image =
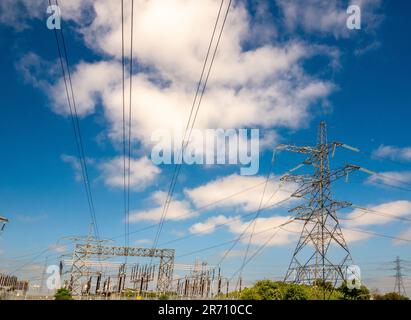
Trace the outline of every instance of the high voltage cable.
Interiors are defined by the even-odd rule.
[[[227,256],[236,245],[242,236],[248,229],[252,223],[254,223],[257,218],[258,218],[258,213],[254,218],[247,226],[239,236],[238,241],[233,243],[233,245],[227,250],[222,258],[218,264],[218,265],[222,265],[221,264]],[[304,165],[304,163],[302,163],[287,171],[283,176],[283,177],[289,174],[298,169]],[[287,201],[293,197],[291,195],[290,197],[282,201]],[[273,159],[271,163],[272,164],[276,154],[274,152],[273,157]],[[243,262],[244,263],[247,253],[248,255],[248,249]],[[278,190],[281,186],[281,181],[279,186]],[[251,243],[251,238],[253,237],[250,237],[250,241]],[[252,231],[252,235],[254,232],[255,231]]]
[[[127,238],[127,246],[129,246],[129,228],[130,220],[129,222],[130,212],[130,190],[131,168],[131,138],[132,116],[132,85],[133,63],[133,37],[134,15],[134,0],[131,0],[131,27],[130,34],[131,32],[130,45],[130,67],[129,82],[130,80],[129,87],[129,112],[128,135],[128,170],[127,193],[127,222],[126,220],[127,228],[126,234]]]
[[[182,217],[189,216],[193,213],[200,212],[221,202],[227,200],[236,196],[243,193],[256,188],[260,186],[266,182],[264,181],[244,189],[235,193],[231,194],[226,197],[217,200],[200,207],[189,212],[185,214],[176,217]],[[47,248],[44,250],[40,250],[36,252],[20,256],[10,258],[16,260],[28,256],[32,256],[42,252],[52,250]],[[138,233],[155,227],[159,224],[155,223],[140,229],[131,232],[128,234],[133,234]],[[278,205],[278,203],[275,203],[262,209],[265,210],[274,207]],[[123,234],[109,238],[109,240],[113,240],[120,237],[123,237]],[[238,218],[243,218],[253,214],[256,212],[253,212],[249,214],[242,215]],[[287,192],[292,193],[293,191],[282,188],[282,190]],[[217,228],[227,224],[217,224],[215,227]],[[272,181],[277,177],[273,177],[268,180]],[[173,242],[183,238],[179,238],[172,240]],[[191,235],[196,237],[196,234]],[[271,198],[266,202],[268,203]],[[170,242],[166,242],[165,244]],[[22,259],[25,260],[27,259]]]
[[[124,216],[124,245],[127,246],[127,203],[126,180],[126,148],[125,113],[125,67],[124,32],[124,0],[121,0],[121,53],[122,75],[122,120],[123,152],[123,194]]]
[[[358,151],[369,156],[372,158],[376,158],[382,160],[383,160],[396,164],[409,168],[411,168],[411,165],[409,164],[398,161],[380,156],[378,156],[370,152],[364,151],[362,150]]]
[[[361,233],[370,234],[381,237],[393,239],[402,241],[411,242],[411,239],[407,239],[393,236],[366,230],[354,228],[348,228],[344,227],[343,229],[349,230]],[[235,238],[224,242],[218,243],[214,245],[199,249],[177,256],[179,257],[183,257],[210,250],[218,247],[223,246],[226,244],[235,242],[240,238]],[[285,229],[282,225],[271,227],[255,233],[256,234],[261,234],[269,231],[273,229],[279,228],[287,232],[298,233],[298,234],[301,232],[297,232]],[[294,221],[299,219],[293,218],[292,218]],[[244,235],[239,239],[245,238]],[[218,263],[217,266],[219,265]]]
[[[279,229],[284,230],[283,227],[284,226],[294,221],[296,219],[294,218],[293,218],[288,221],[277,227],[279,228],[275,230],[272,236],[271,236],[245,261],[243,261],[243,263],[241,267],[235,272],[233,274],[229,280],[230,281],[234,278],[236,274],[240,273],[240,277],[246,265],[248,265],[254,257],[258,255],[271,241],[277,234],[279,230]],[[237,288],[237,284],[236,286],[235,290]]]
[[[182,158],[184,150],[188,144],[192,129],[194,125],[207,84],[208,78],[210,74],[214,60],[226,21],[232,1],[230,0],[226,10],[224,19],[214,51],[212,59],[210,64],[208,70],[207,76],[202,89],[200,97],[194,117],[192,123],[190,132],[187,138],[187,143],[185,143],[184,138],[182,142],[181,155]],[[181,169],[181,164],[177,164],[175,167],[172,179],[170,185],[168,193],[164,205],[163,210],[155,237],[154,242],[153,248],[156,248],[163,226],[174,191],[175,186]],[[212,35],[203,68],[197,88],[193,104],[190,113],[189,119],[186,128],[186,130],[183,137],[186,138],[187,130],[190,125],[191,117],[193,113],[198,94],[200,92],[200,88],[205,69],[208,59],[211,48],[214,38],[220,16],[222,5],[223,7],[224,0],[222,0],[219,9],[217,18],[214,26]]]
[[[75,97],[74,93],[68,59],[67,48],[64,36],[63,29],[61,26],[60,30],[63,46],[66,65],[70,88],[73,104],[75,118],[78,134],[79,142],[81,153],[84,170],[84,173],[86,178],[86,182],[88,189],[92,211],[92,218],[94,230],[98,240],[100,238],[98,226],[94,207],[94,203],[90,185],[90,181],[88,173],[87,164],[84,150],[84,146],[82,137],[80,127],[79,119],[77,110]],[[56,5],[58,6],[57,0],[56,1]]]
[[[244,256],[243,261],[243,266],[244,266],[247,259],[250,247],[255,229],[256,223],[256,221],[260,214],[263,201],[268,183],[273,165],[275,153],[274,152],[273,157],[273,158],[270,162],[269,170],[268,171],[266,181],[264,187],[259,204],[259,206],[255,216],[252,223],[253,225],[252,229]],[[280,183],[279,187],[274,193],[275,195],[281,186],[281,184]],[[241,276],[242,269],[240,272],[240,278]]]
[[[239,237],[237,237],[228,241],[223,242],[210,246],[193,251],[177,256],[178,258],[191,255],[202,252],[207,251],[211,249],[223,246],[226,244],[238,242],[240,240],[247,237],[247,235],[244,235],[244,234]],[[278,225],[280,226],[275,226],[269,227],[260,231],[255,233],[255,235],[265,233],[274,229],[279,228],[282,224]],[[221,263],[219,263],[215,266],[219,267]],[[295,218],[291,218],[294,220],[295,220]]]
[[[194,213],[196,213],[202,211],[219,203],[232,198],[238,195],[258,187],[265,183],[265,181],[264,181],[257,184],[237,192],[229,195],[225,197],[209,203],[198,208],[193,210],[191,210],[187,213],[176,216],[176,218],[180,218],[189,217]],[[158,226],[158,223],[154,223],[150,225],[131,232],[128,234],[133,234],[148,230],[157,226]],[[123,234],[116,236],[110,238],[110,240],[114,240],[115,239],[123,236]],[[289,192],[293,192],[283,188],[282,190]],[[272,177],[274,178],[270,178],[270,181],[275,179],[277,177]]]
[[[353,204],[352,207],[353,207],[360,210],[365,211],[365,213],[369,212],[370,213],[376,214],[382,216],[390,217],[394,219],[402,220],[404,221],[411,222],[411,218],[404,217],[384,212],[381,211],[368,208],[366,208],[356,205]],[[358,218],[360,217],[355,217]]]
[[[84,149],[79,122],[73,87],[72,85],[71,74],[68,61],[67,47],[66,46],[62,27],[61,26],[60,31],[63,47],[65,63],[63,61],[63,56],[58,37],[57,31],[55,28],[54,31],[55,36],[59,57],[59,59],[62,71],[65,89],[74,133],[79,160],[88,204],[94,232],[96,237],[99,238],[99,231],[94,207],[94,203],[90,185],[85,154]],[[66,77],[65,64],[67,69],[68,81]],[[71,97],[70,99],[69,87],[70,85]],[[51,5],[51,0],[49,0],[49,5]],[[58,7],[58,1],[56,0],[56,4]]]
[[[163,243],[161,243],[161,245],[165,245],[183,240],[194,237],[198,236],[204,233],[205,235],[210,230],[220,228],[229,224],[233,222],[233,221],[240,220],[243,218],[247,217],[256,213],[256,211],[250,213],[245,215],[241,215],[233,218],[229,221],[224,223],[217,224],[209,228],[207,228],[194,234],[190,234],[186,236],[173,239]],[[275,203],[273,204],[259,209],[261,213],[261,211],[273,208],[274,207],[281,205],[281,203]]]
[[[411,187],[411,184],[407,183],[406,181],[389,176],[388,175],[377,172],[372,171],[367,169],[368,168],[361,167],[361,169],[362,171],[367,173],[371,175],[374,175],[383,179],[387,179],[393,181],[395,181],[402,184],[402,185],[409,186]]]
[[[411,239],[407,239],[399,237],[384,234],[366,230],[355,228],[344,227],[343,229],[350,230],[355,232],[374,235],[380,237],[409,242],[411,242]],[[240,236],[232,240],[227,241],[222,243],[220,243],[207,247],[190,252],[179,256],[180,257],[188,256],[194,254],[206,251],[215,248],[222,246],[229,243],[238,243],[238,241],[244,238],[245,238],[244,231]],[[268,231],[269,230],[277,228],[277,227],[272,227],[265,229],[255,234],[260,234]],[[289,230],[285,229],[281,224],[278,228],[279,228],[287,232],[289,232],[300,233]],[[225,255],[223,258],[217,265],[218,266],[220,265],[227,255],[227,251]],[[296,220],[298,219],[294,218],[292,219]],[[235,246],[233,246],[229,249],[231,249]],[[250,263],[248,261],[246,264]]]
[[[220,266],[225,259],[232,250],[245,235],[253,220],[252,220],[240,234],[234,242],[233,240],[233,245],[227,250],[226,251],[223,256],[218,263],[217,266]],[[277,203],[278,205],[284,203],[292,198],[293,197],[289,197]],[[259,233],[254,233],[257,234]]]
[[[121,38],[122,66],[122,120],[123,142],[123,189],[124,211],[124,238],[125,246],[129,247],[129,223],[130,201],[131,152],[131,130],[132,122],[131,118],[132,108],[132,85],[133,63],[133,36],[134,14],[134,0],[131,0],[131,13],[130,36],[130,47],[129,70],[129,99],[128,122],[128,142],[126,142],[126,115],[125,108],[126,110],[125,101],[125,65],[124,32],[124,0],[121,0],[121,14],[122,34]],[[127,260],[127,255],[125,259]]]
[[[189,117],[184,134],[182,142],[181,151],[181,157],[183,157],[183,152],[184,142],[191,119],[195,104],[199,91],[201,85],[204,72],[208,59],[209,54],[214,37],[216,29],[219,19],[221,11],[222,6],[225,0],[222,0],[219,9],[217,17],[210,42],[199,81],[194,99],[193,104],[191,108]],[[168,209],[169,203],[171,201],[171,197],[174,191],[175,184],[179,174],[180,170],[180,166],[178,163],[174,168],[173,174],[168,193],[164,205],[162,215],[159,222],[157,232],[155,236],[154,245],[153,247],[155,248],[158,242],[158,239],[160,235]]]

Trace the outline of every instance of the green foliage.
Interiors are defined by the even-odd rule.
[[[399,294],[395,292],[390,292],[382,295],[378,294],[377,294],[372,297],[376,300],[409,300],[409,298],[405,296]]]
[[[159,295],[159,300],[169,300],[169,298],[170,298],[168,294],[164,293],[163,293]]]
[[[64,288],[59,288],[61,289],[58,289],[54,296],[55,300],[72,300],[72,296],[70,291]]]
[[[325,281],[321,279],[317,279],[313,281],[313,286],[315,286],[322,289],[326,291],[333,291],[333,284],[331,282]]]
[[[349,289],[344,282],[339,289],[334,289],[331,283],[318,280],[312,286],[306,285],[292,284],[267,280],[258,281],[251,287],[243,289],[237,297],[242,300],[321,300],[325,299],[330,300],[370,300],[370,295],[369,291],[364,285],[359,289]]]
[[[282,300],[284,296],[285,290],[285,284],[281,282],[275,282],[268,280],[257,281],[254,286],[250,288],[245,288],[240,294],[240,299],[243,300]]]
[[[287,287],[284,297],[285,300],[306,300],[308,299],[308,295],[304,287],[300,285],[292,284]]]
[[[370,300],[371,295],[370,294],[369,290],[363,285],[361,285],[360,289],[353,288],[353,289],[348,288],[347,284],[345,281],[338,289],[339,292],[343,295],[343,299],[348,300]]]

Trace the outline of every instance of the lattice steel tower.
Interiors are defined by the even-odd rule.
[[[404,284],[403,279],[402,268],[401,264],[402,260],[397,256],[396,260],[394,261],[395,265],[395,272],[396,270],[395,281],[394,292],[395,292],[401,295],[406,296],[406,293]]]
[[[355,151],[356,149],[339,142],[327,143],[327,130],[325,122],[321,122],[319,126],[317,146],[309,146],[279,145],[277,149],[300,153],[309,155],[302,164],[313,167],[313,173],[299,175],[287,174],[281,180],[298,183],[299,187],[291,196],[306,200],[303,204],[289,210],[297,219],[303,221],[303,227],[284,281],[313,285],[319,280],[332,283],[334,287],[346,279],[347,267],[352,264],[352,259],[338,220],[336,210],[352,205],[348,202],[332,200],[331,184],[338,179],[347,175],[351,172],[359,169],[359,166],[349,165],[334,170],[330,169],[329,160],[329,152],[334,154],[336,147],[343,147]]]

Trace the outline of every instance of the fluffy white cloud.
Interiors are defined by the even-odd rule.
[[[392,242],[397,245],[408,245],[410,244],[411,236],[411,228],[409,228],[403,231],[396,237],[399,237]],[[403,239],[405,240],[400,240]]]
[[[130,213],[130,222],[147,221],[158,221],[162,218],[163,206],[167,196],[166,192],[157,191],[152,195],[152,199],[156,207],[150,209],[134,211]],[[166,220],[182,220],[194,217],[198,214],[190,208],[190,202],[183,200],[173,200],[170,204],[169,208],[167,212]]]
[[[216,227],[223,224],[229,232],[237,236],[243,234],[240,240],[241,243],[248,244],[251,235],[253,234],[251,241],[251,244],[256,245],[263,245],[272,246],[288,244],[294,242],[298,236],[298,234],[301,230],[301,223],[294,221],[283,228],[277,228],[281,225],[288,221],[291,217],[287,216],[276,216],[265,218],[257,218],[253,224],[249,227],[250,221],[243,220],[238,216],[228,217],[221,215],[208,218],[203,222],[192,225],[189,230],[191,233],[198,234],[198,233],[207,234],[215,231]]]
[[[373,237],[373,235],[369,233],[366,233],[361,230],[358,230],[346,228],[342,227],[341,231],[342,231],[345,241],[349,244],[360,241],[368,239],[372,237]]]
[[[401,171],[397,172],[393,171],[388,171],[390,172],[383,172],[377,175],[373,175],[367,178],[366,183],[378,185],[381,185],[381,183],[388,185],[395,186],[403,186],[408,183],[411,182],[411,171]]]
[[[54,251],[52,252],[60,253],[60,254],[68,251],[68,247],[67,245],[57,244],[53,244],[49,246],[49,250]]]
[[[394,201],[385,203],[378,205],[368,207],[368,209],[373,210],[370,212],[359,209],[356,209],[346,216],[347,221],[343,224],[347,226],[356,226],[381,225],[389,223],[396,220],[395,216],[403,217],[411,215],[411,201],[402,200],[398,201]]]
[[[62,154],[61,156],[61,160],[66,163],[67,163],[71,166],[75,173],[75,179],[76,181],[80,181],[82,177],[81,168],[81,167],[80,163],[76,157],[70,155]]]
[[[372,230],[370,233],[364,232],[363,226],[380,225],[386,224],[396,220],[398,216],[403,217],[411,215],[411,201],[395,201],[374,206],[368,208],[378,213],[367,212],[357,209],[351,212],[342,222],[341,230],[346,241],[351,244],[355,242],[362,241],[373,237]],[[272,239],[270,239],[276,227],[289,220],[291,216],[273,216],[266,218],[257,218],[255,224],[254,235],[252,239],[252,244],[257,245],[261,245],[267,243],[268,246],[283,245],[293,243],[297,240],[302,228],[302,223],[299,221],[294,221],[280,228]],[[231,216],[218,215],[192,225],[188,230],[194,234],[209,234],[213,232],[220,226],[234,235],[238,236],[244,232],[250,222],[242,220],[241,216]],[[252,224],[241,238],[241,243],[248,243],[252,230]],[[400,238],[411,239],[411,229],[405,231],[399,235]],[[396,241],[396,243],[403,243],[403,241]],[[273,232],[269,231],[272,226]]]
[[[234,174],[217,179],[199,187],[191,189],[186,189],[185,192],[197,207],[201,207],[211,203],[216,202],[211,208],[222,208],[237,207],[244,211],[249,211],[258,210],[265,185],[266,178],[262,176],[242,176]],[[285,200],[290,197],[291,192],[296,188],[292,184],[279,185],[278,179],[273,178],[268,182],[261,207],[264,208]],[[242,192],[247,189],[247,192]]]
[[[147,245],[152,244],[152,240],[148,239],[139,239],[135,241],[135,244],[138,245]]]
[[[143,157],[138,159],[130,158],[130,187],[135,190],[143,190],[153,182],[160,172],[160,169],[156,166],[146,157]],[[124,178],[123,171],[123,163],[124,157],[119,156],[102,163],[99,166],[103,180],[107,186],[118,188],[123,188],[123,182]],[[128,160],[126,157],[126,169],[128,165]]]
[[[314,105],[320,112],[326,105],[326,100],[335,88],[331,82],[316,78],[304,71],[303,63],[315,55],[327,55],[333,60],[337,57],[335,50],[325,47],[320,48],[298,41],[263,43],[246,50],[243,44],[252,40],[254,26],[249,22],[251,18],[242,3],[235,3],[230,11],[200,112],[195,126],[201,128],[233,128],[257,126],[276,129],[281,127],[296,128],[306,125]],[[210,0],[199,1],[171,0],[166,2],[158,0],[148,1],[135,1],[134,34],[134,55],[139,71],[133,76],[132,133],[133,142],[142,142],[144,147],[151,146],[151,133],[157,129],[174,129],[184,127],[205,56],[209,39],[220,1]],[[82,35],[86,45],[107,60],[91,63],[81,62],[72,68],[72,77],[78,113],[83,116],[93,113],[96,107],[102,105],[108,125],[109,135],[114,141],[121,139],[122,122],[121,47],[121,19],[119,3],[111,0],[89,1],[82,7],[77,0],[65,9],[66,2],[61,3],[63,16],[77,23],[76,31]],[[62,114],[68,113],[63,80],[41,86],[49,96],[55,111]],[[130,9],[129,2],[125,1],[126,48],[124,52],[129,53],[129,37]],[[126,80],[126,92],[130,88]],[[36,63],[31,59],[25,63]]]
[[[378,149],[373,152],[373,156],[391,159],[392,160],[396,160],[411,161],[411,147],[406,147],[402,148],[394,146],[392,146],[380,145]]]
[[[63,154],[60,157],[62,161],[70,165],[72,168],[74,172],[76,181],[80,181],[82,178],[82,172],[81,165],[77,157],[71,155]],[[87,165],[91,165],[95,163],[94,159],[86,158],[86,163]]]
[[[189,229],[190,232],[196,234],[208,234],[214,232],[216,227],[220,225],[228,223],[232,221],[232,219],[222,215],[218,215],[220,216],[209,217],[206,221],[193,224]],[[234,218],[238,220],[238,217]]]

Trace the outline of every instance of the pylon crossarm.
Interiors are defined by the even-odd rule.
[[[351,207],[352,205],[352,203],[347,201],[333,201],[331,205],[332,210],[336,211],[344,208]]]
[[[298,175],[286,174],[280,178],[280,181],[292,182],[300,184],[304,184],[309,183],[312,181],[312,177],[308,175]]]
[[[359,170],[361,167],[354,165],[350,165],[347,165],[341,168],[336,169],[330,172],[329,177],[329,181],[332,182],[333,182],[343,177],[348,175],[350,173]]]
[[[277,151],[286,151],[300,153],[307,154],[311,154],[316,149],[310,146],[301,146],[291,145],[279,144],[276,148]]]
[[[296,219],[304,219],[304,217],[309,215],[313,211],[313,207],[309,205],[299,205],[299,206],[289,209],[288,212],[292,213],[296,213]]]

